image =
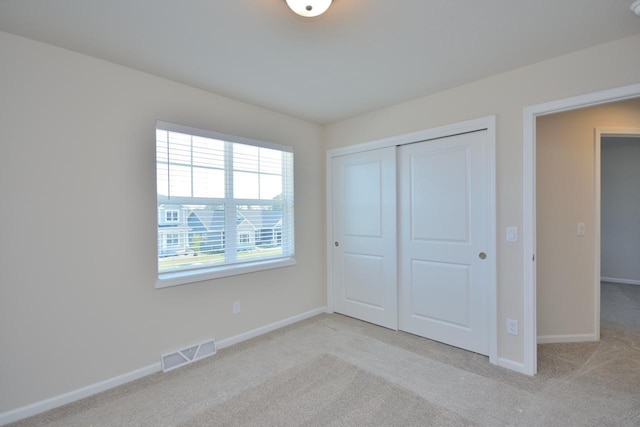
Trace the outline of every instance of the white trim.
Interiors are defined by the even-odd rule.
[[[161,371],[161,362],[147,366],[76,390],[0,414],[0,426],[27,418],[113,388]],[[328,312],[326,307],[320,307],[313,310],[293,316],[235,336],[224,339],[216,344],[216,349],[224,348],[242,342],[320,314]]]
[[[537,336],[537,344],[567,343],[592,342],[599,341],[599,334],[574,334],[572,335],[559,335]]]
[[[497,261],[498,257],[497,246],[497,201],[496,158],[497,154],[496,145],[496,116],[491,116],[486,119],[489,123],[487,127],[488,157],[489,189],[489,214],[488,247],[489,251],[494,254],[495,261],[491,264],[488,273],[488,282],[491,284],[488,289],[489,295],[488,307],[489,315],[489,359],[491,364],[499,364],[498,351],[498,308],[497,303],[498,299],[497,282]]]
[[[593,277],[594,281],[593,287],[594,291],[594,315],[593,320],[595,340],[599,342],[600,336],[600,313],[601,309],[600,298],[601,292],[600,288],[601,266],[601,135],[598,128],[596,128],[594,134],[594,222],[593,226],[594,230],[594,257],[593,261],[594,273]],[[540,337],[538,337],[538,343],[540,343]]]
[[[290,317],[249,331],[218,341],[216,344],[217,349],[221,349],[259,336],[290,325],[323,313],[327,313],[327,308],[325,305],[324,307],[320,307],[307,312],[296,315]]]
[[[66,393],[0,414],[0,426],[27,418],[44,412],[96,394],[141,378],[161,371],[161,363],[159,362],[106,380]]]
[[[601,281],[615,283],[633,285],[640,285],[640,280],[623,279],[619,278],[603,277],[600,278]]]
[[[326,263],[327,311],[330,313],[334,313],[334,306],[333,273],[333,247],[334,243],[332,190],[333,188],[333,170],[332,159],[336,155],[332,154],[335,150],[331,150],[326,153],[325,161],[326,179]]]
[[[594,140],[596,159],[596,226],[598,227],[596,236],[597,242],[596,247],[598,251],[596,260],[601,261],[601,232],[600,228],[601,224],[601,147],[602,137],[640,137],[640,128],[595,128],[595,142]],[[600,307],[600,282],[604,281],[616,283],[635,285],[640,285],[640,280],[634,280],[606,277],[601,277],[601,267],[600,262],[596,262],[596,268],[597,291],[596,293],[598,305],[598,310]],[[599,327],[597,331],[599,337]],[[599,320],[599,311],[598,312],[598,322]]]
[[[497,365],[504,368],[509,369],[516,372],[524,374],[527,374],[524,364],[519,362],[516,362],[512,360],[500,357],[498,361]]]
[[[327,160],[336,157],[344,155],[364,152],[381,148],[385,148],[419,142],[461,134],[489,128],[489,126],[495,126],[496,115],[461,122],[390,137],[329,150],[327,153]]]
[[[551,102],[531,106],[524,108],[523,129],[524,178],[523,183],[523,212],[524,308],[523,330],[525,374],[534,375],[537,370],[536,301],[536,264],[533,258],[536,252],[535,229],[536,218],[535,211],[535,147],[536,141],[535,126],[537,117],[558,112],[566,111],[633,98],[640,96],[640,83],[628,86],[606,90]]]
[[[155,284],[155,288],[158,289],[209,280],[249,273],[292,266],[296,265],[296,260],[292,258],[284,259],[271,259],[261,260],[240,264],[230,264],[195,270],[184,270],[173,273],[161,273]]]
[[[333,234],[332,214],[333,210],[332,199],[332,161],[334,157],[391,147],[452,136],[459,134],[483,130],[487,130],[488,150],[488,162],[490,186],[489,200],[490,208],[488,249],[489,253],[494,254],[493,262],[489,268],[489,333],[489,359],[491,364],[499,364],[498,351],[497,290],[497,219],[496,196],[496,115],[484,117],[391,137],[334,149],[327,151],[326,160],[326,185],[327,261],[327,294],[328,312],[333,312],[335,294],[333,288],[333,260],[332,256]]]
[[[594,237],[595,254],[594,255],[594,302],[595,306],[594,315],[594,328],[596,341],[600,340],[601,300],[601,215],[601,147],[602,137],[617,137],[640,136],[640,129],[632,128],[595,128],[594,137],[594,198],[595,204]]]
[[[635,138],[640,137],[640,128],[615,127],[617,128],[596,128],[597,135],[601,138],[602,137],[615,138],[625,138],[630,137]]]
[[[523,321],[524,373],[528,375],[535,375],[537,371],[537,328],[536,317],[537,303],[535,290],[536,278],[536,262],[535,258],[536,246],[536,191],[535,170],[536,158],[535,143],[536,137],[535,118],[525,107],[523,124],[524,136],[523,161],[523,172],[524,176],[523,183],[523,270],[524,275],[523,304]],[[532,144],[527,143],[527,136],[531,136]]]

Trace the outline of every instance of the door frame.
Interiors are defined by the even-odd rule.
[[[595,135],[594,145],[595,153],[595,183],[596,187],[595,191],[596,213],[595,217],[597,229],[596,239],[597,259],[598,260],[596,273],[597,287],[597,294],[598,300],[596,316],[599,323],[600,319],[600,306],[599,302],[600,294],[600,283],[602,278],[600,269],[601,251],[601,214],[601,168],[602,138],[607,137],[620,138],[631,137],[636,139],[640,138],[640,128],[620,127],[613,127],[609,128],[595,128]],[[599,340],[599,328],[596,332]]]
[[[329,150],[326,154],[326,240],[327,292],[327,312],[334,313],[333,257],[332,253],[333,231],[332,164],[333,158],[350,154],[354,154],[377,149],[397,146],[452,136],[465,133],[487,130],[487,158],[489,181],[488,252],[494,255],[488,267],[489,282],[487,289],[488,293],[489,333],[489,362],[498,365],[497,316],[497,242],[496,185],[496,115],[480,118],[399,135]]]
[[[640,96],[640,84],[635,84],[618,88],[610,89],[573,97],[525,107],[523,114],[524,175],[523,184],[523,247],[524,299],[523,328],[524,350],[524,366],[523,373],[534,376],[537,372],[537,358],[536,267],[535,255],[536,251],[536,123],[536,117],[567,111],[635,98]],[[599,239],[599,223],[596,234]],[[596,251],[599,256],[599,240]],[[599,270],[599,258],[597,264]]]
[[[596,341],[600,340],[601,303],[600,299],[601,295],[601,283],[602,279],[601,270],[601,198],[602,187],[601,185],[602,137],[631,137],[640,138],[640,128],[611,128],[595,127],[594,146],[594,162],[595,195],[594,199],[595,203],[595,225],[594,223],[595,240],[594,244],[595,248],[594,273],[595,284],[594,285],[595,292],[594,299],[595,308],[594,313],[595,337]]]

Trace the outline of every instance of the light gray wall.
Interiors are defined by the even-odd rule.
[[[640,137],[602,137],[601,149],[601,277],[640,283]]]
[[[0,32],[0,313],[0,413],[100,382],[160,362],[160,354],[211,338],[222,340],[326,305],[324,272],[322,152],[321,128],[316,125],[89,57]],[[157,290],[153,288],[156,278],[155,120],[160,120],[293,146],[295,158],[296,266]],[[232,316],[232,301],[241,301],[242,313]]]

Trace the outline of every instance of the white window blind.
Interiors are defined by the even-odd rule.
[[[158,222],[158,287],[167,286],[294,264],[293,152],[290,147],[236,137],[219,133],[157,121],[156,134],[157,196]]]

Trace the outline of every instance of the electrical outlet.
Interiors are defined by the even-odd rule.
[[[234,303],[233,301],[233,314],[239,314],[240,312],[240,303],[239,301],[235,301]]]
[[[516,320],[511,319],[507,319],[507,333],[513,335],[518,335],[518,321]]]

